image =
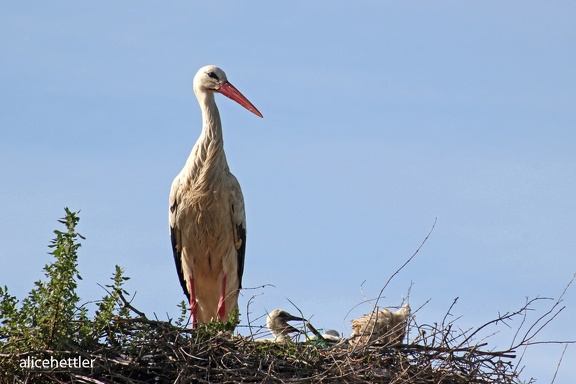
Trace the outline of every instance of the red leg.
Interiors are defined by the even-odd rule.
[[[224,319],[226,312],[225,300],[226,296],[226,274],[224,273],[222,278],[222,282],[220,299],[218,305],[218,317],[220,320]]]
[[[194,281],[193,276],[191,276],[189,284],[190,299],[191,317],[191,327],[193,330],[196,326],[196,325],[197,303],[194,285]]]

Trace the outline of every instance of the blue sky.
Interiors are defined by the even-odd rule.
[[[32,1],[2,3],[0,17],[0,229],[2,236],[0,282],[21,298],[29,291],[49,259],[47,245],[65,206],[81,212],[80,233],[87,237],[80,254],[81,297],[93,301],[104,293],[97,283],[105,283],[118,263],[131,278],[126,289],[137,292],[134,305],[150,315],[175,317],[182,294],[172,258],[167,223],[168,195],[172,179],[178,174],[201,130],[200,112],[191,85],[196,70],[207,64],[217,64],[265,116],[261,120],[223,96],[217,99],[223,121],[227,158],[246,195],[248,234],[244,287],[275,286],[245,291],[239,303],[243,315],[249,300],[252,319],[278,307],[294,312],[290,299],[319,327],[350,333],[349,320],[370,310],[363,297],[374,298],[394,271],[415,251],[437,219],[436,227],[417,257],[392,280],[379,304],[397,306],[409,294],[413,309],[429,301],[416,315],[419,324],[440,322],[454,298],[460,297],[454,311],[461,329],[477,326],[523,305],[526,297],[558,297],[576,271],[576,132],[576,5],[572,2],[454,2],[293,2],[289,5],[272,2],[192,2]],[[533,346],[526,352],[524,378],[550,382],[563,347]],[[576,295],[573,287],[565,297],[566,310],[540,334],[539,340],[575,340]],[[576,348],[569,347],[555,383],[567,382],[575,376]],[[505,348],[514,333],[499,326],[501,332],[488,340],[493,348]],[[543,314],[549,303],[541,303],[534,315]]]

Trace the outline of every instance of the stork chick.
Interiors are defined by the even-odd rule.
[[[401,343],[406,333],[407,322],[410,315],[410,306],[406,304],[395,312],[393,312],[386,308],[364,315],[357,319],[352,320],[352,326],[353,330],[349,342],[354,345],[364,345],[380,338],[384,343],[392,345]]]
[[[296,333],[301,332],[287,323],[289,321],[305,321],[305,319],[298,317],[294,316],[287,312],[280,309],[276,309],[268,314],[266,325],[274,337],[274,342],[281,342],[290,341],[290,333]]]

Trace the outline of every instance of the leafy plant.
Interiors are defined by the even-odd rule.
[[[5,347],[14,351],[34,349],[62,349],[79,338],[83,323],[87,322],[87,308],[77,306],[80,299],[76,292],[77,280],[81,279],[77,267],[77,251],[80,246],[79,239],[85,238],[74,230],[79,220],[77,213],[66,208],[66,216],[58,221],[66,226],[66,231],[55,230],[56,238],[52,240],[49,246],[53,250],[49,253],[54,256],[54,261],[44,267],[46,281],[40,280],[35,283],[35,287],[23,301],[18,309],[18,300],[8,294],[7,286],[3,291],[1,305],[2,328],[0,328],[0,338],[6,342]]]
[[[65,230],[54,230],[56,236],[49,244],[53,261],[44,267],[45,279],[36,281],[32,290],[21,302],[8,292],[8,287],[0,287],[0,351],[3,355],[14,356],[33,352],[52,351],[64,351],[79,348],[85,348],[112,341],[111,336],[117,326],[116,320],[130,317],[130,313],[120,298],[121,294],[129,295],[122,287],[128,277],[124,277],[122,268],[117,265],[110,285],[106,285],[106,295],[97,302],[97,309],[93,319],[89,318],[87,304],[80,304],[80,298],[77,294],[78,280],[82,279],[78,270],[78,250],[81,246],[80,241],[86,239],[75,230],[79,220],[78,213],[65,208],[66,216],[57,221],[65,226]]]

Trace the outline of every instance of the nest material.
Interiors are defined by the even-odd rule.
[[[37,359],[48,356],[81,356],[95,361],[92,369],[70,369],[62,371],[34,371],[18,368],[18,362],[33,352],[0,356],[0,383],[119,383],[132,384],[155,383],[299,383],[387,383],[418,384],[435,383],[454,384],[495,382],[502,383],[517,383],[515,369],[509,361],[513,356],[508,353],[484,352],[477,346],[451,346],[445,343],[435,345],[432,340],[422,340],[417,344],[389,346],[377,339],[363,344],[362,348],[347,346],[327,348],[311,343],[258,343],[248,337],[234,336],[225,332],[214,333],[201,329],[191,331],[177,328],[165,322],[133,319],[116,328],[109,338],[113,342],[90,349],[71,349],[67,351],[45,351],[36,355]],[[447,334],[444,340],[456,340]],[[426,333],[418,329],[418,334]],[[428,329],[428,335],[434,334]]]

